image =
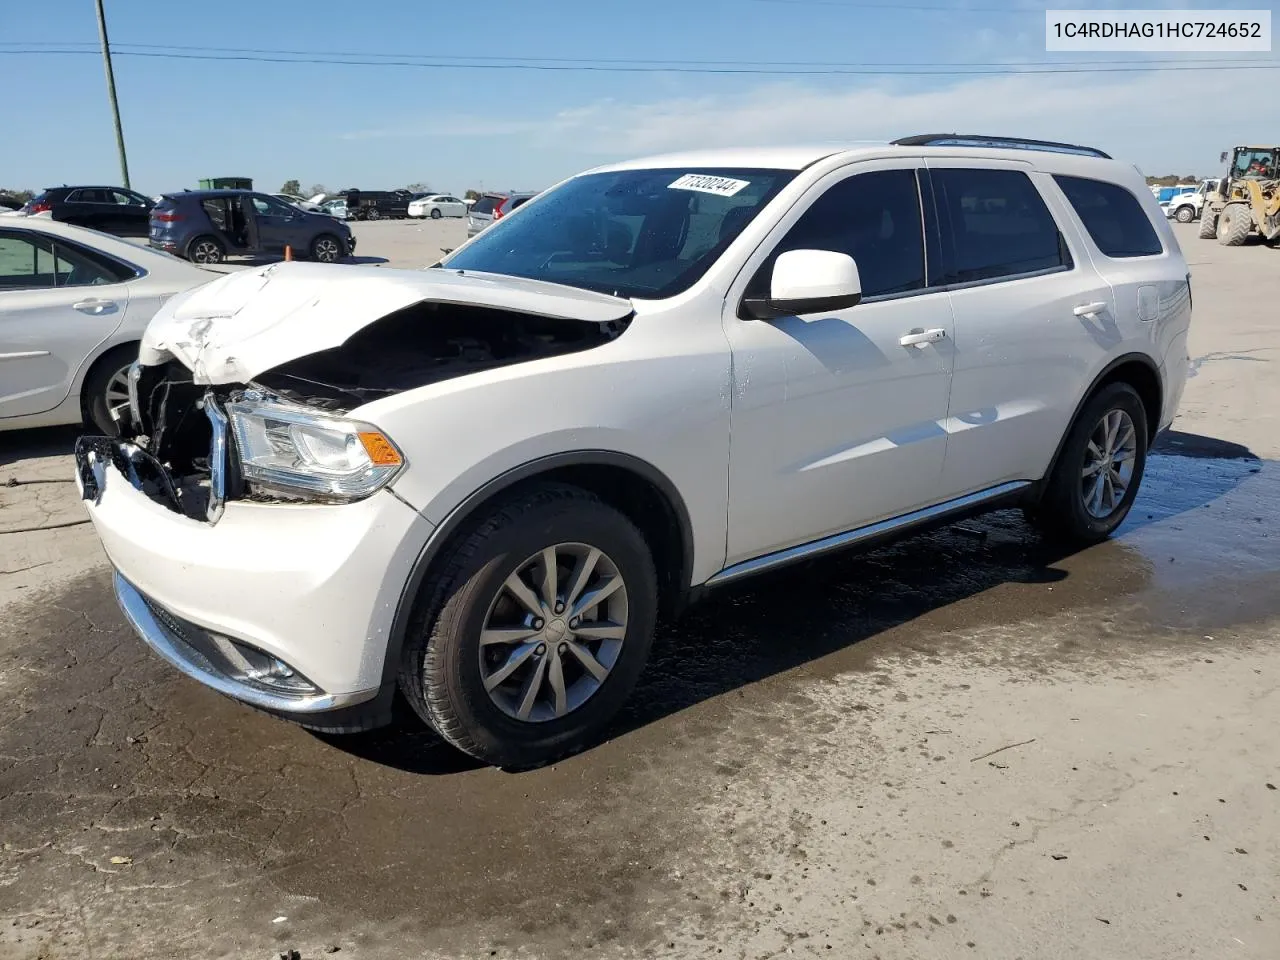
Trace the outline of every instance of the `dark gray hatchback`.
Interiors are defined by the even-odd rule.
[[[151,211],[149,237],[151,246],[201,264],[221,262],[226,256],[264,253],[283,254],[288,247],[296,257],[332,263],[355,252],[355,240],[347,224],[325,214],[308,212],[263,194],[245,190],[183,191],[164,195]]]

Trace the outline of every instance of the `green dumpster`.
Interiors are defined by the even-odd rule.
[[[224,177],[222,178],[206,178],[199,181],[200,189],[206,190],[223,189],[244,189],[249,190],[253,189],[252,179],[244,177]]]

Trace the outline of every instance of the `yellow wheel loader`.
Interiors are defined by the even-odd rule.
[[[1227,175],[1223,177],[1216,192],[1208,192],[1202,212],[1199,236],[1204,239],[1216,238],[1223,245],[1240,246],[1252,235],[1259,235],[1268,242],[1280,241],[1280,146],[1237,146],[1230,153],[1222,152],[1220,159],[1223,163],[1230,159]]]

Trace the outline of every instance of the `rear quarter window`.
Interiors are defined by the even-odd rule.
[[[1137,198],[1124,187],[1104,181],[1055,174],[1054,179],[1067,198],[1094,242],[1103,254],[1112,258],[1130,258],[1158,255],[1164,252],[1162,243]]]

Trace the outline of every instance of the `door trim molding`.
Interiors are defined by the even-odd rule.
[[[944,523],[978,507],[1016,495],[1032,485],[1031,481],[1011,481],[905,514],[737,563],[720,571],[705,582],[706,587],[717,586],[746,577],[819,556],[903,533],[916,527]]]

